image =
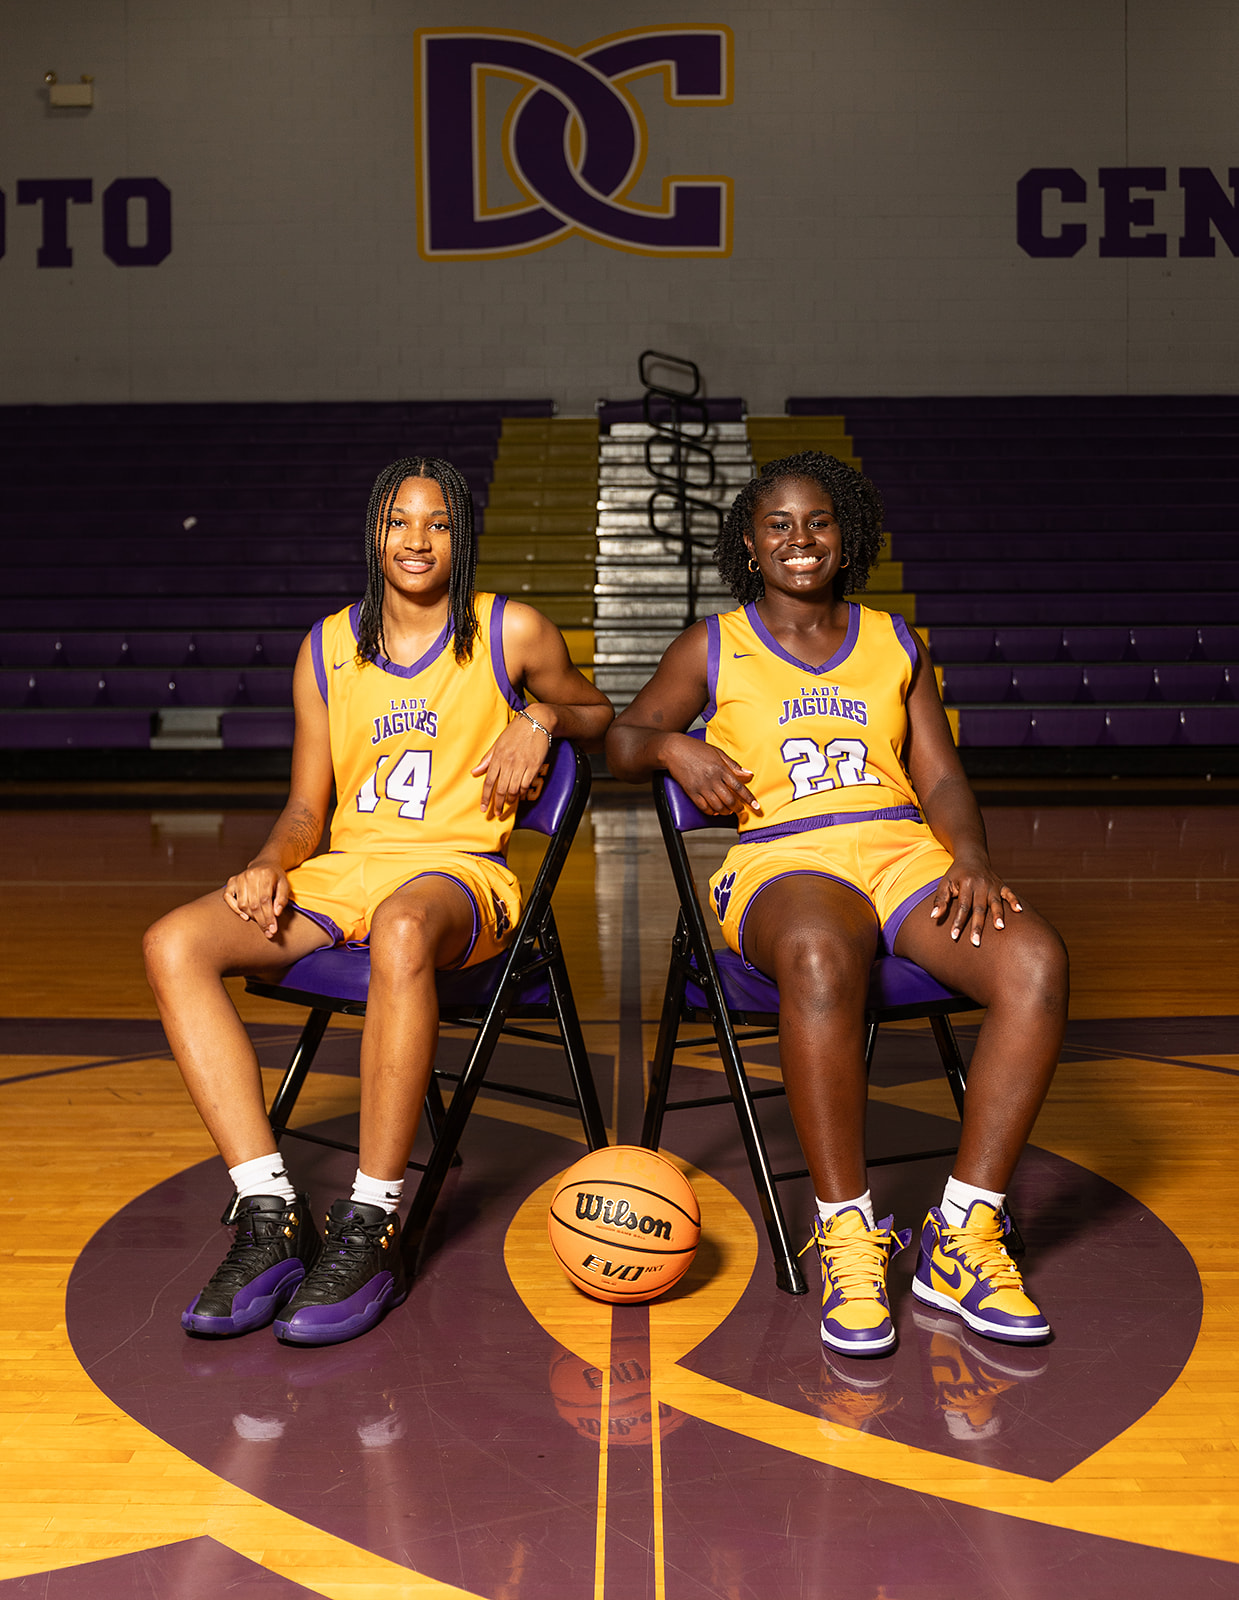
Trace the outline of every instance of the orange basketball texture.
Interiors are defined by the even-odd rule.
[[[700,1236],[700,1209],[691,1184],[674,1165],[652,1151],[633,1146],[612,1146],[588,1154],[563,1174],[551,1203],[548,1226],[552,1248],[570,1280],[593,1298],[614,1303],[648,1301],[678,1282],[690,1265]]]

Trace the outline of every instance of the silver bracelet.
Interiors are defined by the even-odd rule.
[[[518,714],[531,724],[548,739],[548,744],[553,741],[553,737],[549,731],[533,717],[524,707],[518,709]]]

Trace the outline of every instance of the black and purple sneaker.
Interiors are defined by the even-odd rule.
[[[277,1196],[252,1196],[236,1203],[234,1242],[209,1282],[182,1313],[182,1327],[191,1334],[229,1338],[269,1325],[283,1305],[292,1298],[319,1256],[321,1244],[305,1195],[298,1195],[291,1203]]]
[[[343,1342],[367,1332],[379,1322],[389,1308],[402,1304],[408,1293],[401,1253],[399,1217],[379,1207],[349,1200],[337,1200],[328,1214],[322,1251],[317,1263],[275,1323],[275,1335],[285,1342],[308,1345],[325,1345]]]

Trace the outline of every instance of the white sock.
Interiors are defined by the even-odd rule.
[[[1001,1209],[1005,1201],[1005,1193],[998,1193],[967,1184],[952,1176],[946,1182],[940,1209],[947,1223],[953,1227],[962,1227],[966,1221],[970,1208],[975,1201],[982,1200],[997,1210]]]
[[[816,1202],[819,1214],[824,1224],[829,1222],[833,1216],[848,1208],[854,1208],[860,1210],[865,1218],[868,1228],[872,1230],[875,1226],[875,1220],[871,1192],[867,1189],[860,1197],[840,1202],[828,1201],[816,1198]]]
[[[356,1173],[351,1196],[353,1202],[377,1206],[389,1213],[396,1211],[402,1196],[404,1181],[403,1177],[392,1180],[387,1180],[371,1177],[358,1168]]]
[[[239,1198],[248,1198],[258,1196],[275,1196],[289,1202],[295,1199],[295,1191],[285,1167],[283,1158],[278,1151],[239,1164],[229,1169],[229,1174],[235,1186]]]

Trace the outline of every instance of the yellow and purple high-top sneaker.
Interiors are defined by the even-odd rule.
[[[871,1229],[859,1208],[848,1207],[824,1224],[819,1216],[815,1221],[813,1240],[820,1248],[823,1276],[822,1342],[830,1349],[849,1356],[877,1355],[890,1350],[895,1342],[886,1289],[886,1270],[890,1258],[911,1243],[910,1230],[892,1231],[893,1217],[888,1217]]]
[[[1020,1273],[1007,1251],[1003,1240],[1010,1229],[1009,1219],[983,1200],[975,1200],[960,1228],[951,1226],[937,1207],[930,1209],[922,1231],[919,1258],[913,1280],[913,1294],[923,1302],[958,1316],[974,1331],[996,1340],[1013,1343],[1036,1342],[1050,1337],[1049,1324],[1025,1290]]]

